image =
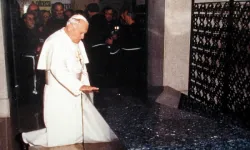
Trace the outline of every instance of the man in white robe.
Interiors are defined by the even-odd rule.
[[[88,29],[88,22],[82,15],[75,15],[70,18],[65,27],[51,35],[45,42],[38,63],[37,69],[44,70],[46,71],[46,84],[44,90],[44,120],[46,128],[21,134],[24,142],[32,146],[37,145],[47,147],[51,147],[75,144],[75,143],[86,143],[107,142],[118,139],[109,126],[96,109],[91,102],[91,92],[98,90],[98,88],[90,86],[88,75],[85,64],[88,63],[88,59],[85,50],[84,46],[81,40]]]

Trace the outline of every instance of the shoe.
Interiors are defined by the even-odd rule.
[[[16,135],[16,138],[15,138],[19,145],[20,150],[29,150],[29,145],[24,142],[22,137],[22,133],[20,133]]]

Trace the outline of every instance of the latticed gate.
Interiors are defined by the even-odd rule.
[[[248,0],[241,1],[231,0],[220,2],[208,2],[198,3],[193,0],[192,7],[192,21],[190,55],[189,91],[189,100],[194,101],[200,104],[202,109],[206,109],[210,111],[221,112],[228,112],[242,116],[246,118],[250,115],[250,45],[250,1]]]

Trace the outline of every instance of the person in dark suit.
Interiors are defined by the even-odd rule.
[[[50,35],[56,31],[60,29],[66,25],[67,19],[64,15],[64,5],[62,3],[58,2],[57,2],[52,5],[52,17],[49,19],[47,24],[48,28],[48,34]]]
[[[141,26],[136,23],[135,18],[136,17],[134,13],[128,10],[124,10],[121,14],[121,19],[123,20],[123,24],[119,30],[118,37],[116,40],[110,39],[106,42],[112,44],[114,48],[116,44],[119,48],[119,62],[116,62],[119,64],[119,68],[116,69],[119,71],[119,76],[118,80],[121,94],[137,96],[142,99],[145,99],[147,94],[146,90],[147,86],[146,81],[146,54],[144,46],[145,40],[144,34],[141,31]]]
[[[22,23],[17,29],[15,33],[16,55],[16,61],[18,65],[17,68],[18,79],[20,86],[20,93],[22,94],[21,99],[22,99],[21,104],[25,104],[31,101],[32,91],[33,89],[33,94],[37,94],[37,90],[35,86],[36,86],[36,79],[34,78],[35,70],[36,55],[37,51],[40,47],[39,32],[35,24],[35,17],[33,13],[25,13],[23,17],[23,21]]]
[[[108,83],[106,82],[107,72],[107,67],[109,59],[109,51],[105,42],[107,38],[109,38],[111,32],[107,21],[104,15],[99,12],[99,8],[98,4],[94,3],[90,3],[87,7],[89,25],[89,29],[86,35],[85,36],[84,42],[86,46],[88,56],[90,60],[90,62],[87,67],[88,67],[89,72],[90,76],[90,82],[95,86],[102,87],[106,87]]]

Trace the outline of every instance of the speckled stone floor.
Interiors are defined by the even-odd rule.
[[[145,105],[145,103],[141,102],[137,99],[129,96],[115,96],[111,97],[110,95],[100,94],[95,103],[97,107],[111,127],[116,133],[128,150],[141,150],[139,149],[147,150],[178,149],[182,150],[199,149],[226,149],[224,150],[233,149],[231,150],[240,149],[250,149],[250,132],[246,130],[234,126],[227,123],[222,120],[213,120],[181,110],[168,107],[167,106],[151,102]]]
[[[250,131],[229,124],[222,120],[209,119],[192,113],[177,109],[171,108],[165,105],[155,103],[153,99],[157,98],[157,94],[148,96],[152,99],[144,102],[132,96],[126,95],[118,95],[108,90],[100,92],[95,98],[95,104],[98,109],[110,126],[115,132],[119,138],[121,143],[125,146],[125,149],[132,150],[180,150],[203,149],[214,150],[220,149],[224,150],[246,149],[250,149]],[[25,131],[42,127],[41,118],[42,115],[36,112],[41,110],[35,103],[28,109],[23,107],[19,109],[20,117],[20,125],[24,132]],[[94,146],[98,148],[98,144]]]

